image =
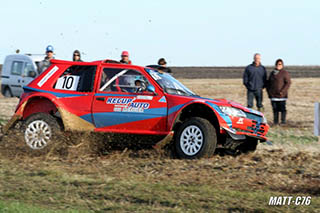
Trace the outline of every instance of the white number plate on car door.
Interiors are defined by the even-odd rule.
[[[65,90],[76,91],[79,83],[80,76],[68,75],[59,78],[55,87],[55,89],[60,89]]]

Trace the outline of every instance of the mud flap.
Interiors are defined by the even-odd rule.
[[[172,140],[174,133],[174,131],[171,131],[165,138],[158,142],[153,146],[153,148],[158,150],[161,149]]]
[[[21,120],[23,117],[23,112],[26,105],[28,101],[27,101],[22,104],[21,105],[16,111],[16,112],[8,122],[4,127],[3,125],[2,132],[4,134],[6,134],[10,129],[11,128],[17,123],[17,121]]]
[[[2,132],[4,134],[6,134],[9,130],[9,129],[15,125],[17,121],[18,121],[23,117],[20,115],[14,115],[8,122],[4,127],[3,125]]]

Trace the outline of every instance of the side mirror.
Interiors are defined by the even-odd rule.
[[[152,85],[148,85],[146,90],[149,92],[156,94],[155,93],[155,87]]]
[[[35,78],[37,74],[36,73],[36,72],[32,70],[30,71],[29,71],[27,76],[30,77]]]

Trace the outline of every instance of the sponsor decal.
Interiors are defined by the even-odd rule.
[[[111,97],[107,99],[106,103],[109,104],[115,104],[113,112],[136,112],[143,113],[146,108],[147,110],[150,106],[150,104],[145,102],[136,102],[134,101],[138,98],[111,98]]]
[[[164,95],[161,99],[160,98],[158,102],[161,102],[166,103],[166,99]]]
[[[152,100],[153,98],[153,96],[149,96],[139,95],[137,97],[138,100]]]
[[[121,112],[122,110],[122,108],[120,107],[114,107],[114,112]]]
[[[161,80],[162,78],[158,75],[159,74],[153,71],[151,71],[150,74],[155,80]]]
[[[54,66],[43,78],[39,81],[37,85],[40,87],[42,87],[44,83],[46,83],[51,76],[55,74],[55,72],[59,70],[59,67],[58,66]]]
[[[106,102],[108,104],[127,104],[133,101],[134,98],[108,98]]]
[[[239,120],[235,123],[239,124],[243,124],[244,122],[244,118],[239,118]]]

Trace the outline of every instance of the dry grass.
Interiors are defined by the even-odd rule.
[[[113,211],[170,212],[219,212],[224,211],[239,212],[285,212],[289,211],[302,212],[315,212],[320,204],[319,192],[320,176],[318,170],[320,159],[319,153],[288,153],[280,148],[271,150],[260,150],[252,154],[235,158],[227,156],[223,157],[216,156],[211,159],[204,159],[192,161],[179,160],[163,157],[152,150],[135,152],[130,151],[118,152],[102,157],[75,157],[71,159],[62,159],[58,157],[23,157],[12,160],[0,158],[1,167],[0,172],[0,195],[7,203],[18,202],[28,206],[32,205],[42,209],[90,211],[95,212]],[[286,196],[312,196],[312,204],[308,206],[268,206],[270,196]]]
[[[302,79],[292,79],[292,84],[289,93],[289,98],[287,102],[287,106],[288,114],[287,112],[288,125],[284,127],[274,127],[269,131],[268,138],[277,145],[283,145],[287,148],[295,148],[290,145],[292,144],[298,145],[302,144],[306,145],[310,143],[311,147],[303,146],[304,148],[320,150],[320,144],[316,144],[318,138],[313,135],[314,109],[314,103],[320,101],[320,78],[304,78]],[[192,90],[203,97],[216,98],[224,98],[238,102],[246,106],[246,92],[241,79],[182,79],[181,81]],[[264,113],[270,123],[272,123],[273,118],[271,104],[266,92],[264,90],[264,98],[263,102],[265,109]]]
[[[288,111],[288,118],[289,122],[299,127],[306,128],[312,131],[313,123],[314,103],[320,101],[320,78],[304,78],[302,79],[293,79],[291,87],[289,91],[289,98],[287,103]],[[181,82],[195,92],[199,94],[204,97],[215,98],[223,98],[235,101],[240,103],[246,106],[246,91],[243,85],[241,79],[198,79],[194,80],[188,79],[182,79]],[[270,101],[267,95],[265,90],[264,92],[264,99],[263,103],[265,107],[265,115],[267,116],[268,120],[272,120],[272,111]]]

